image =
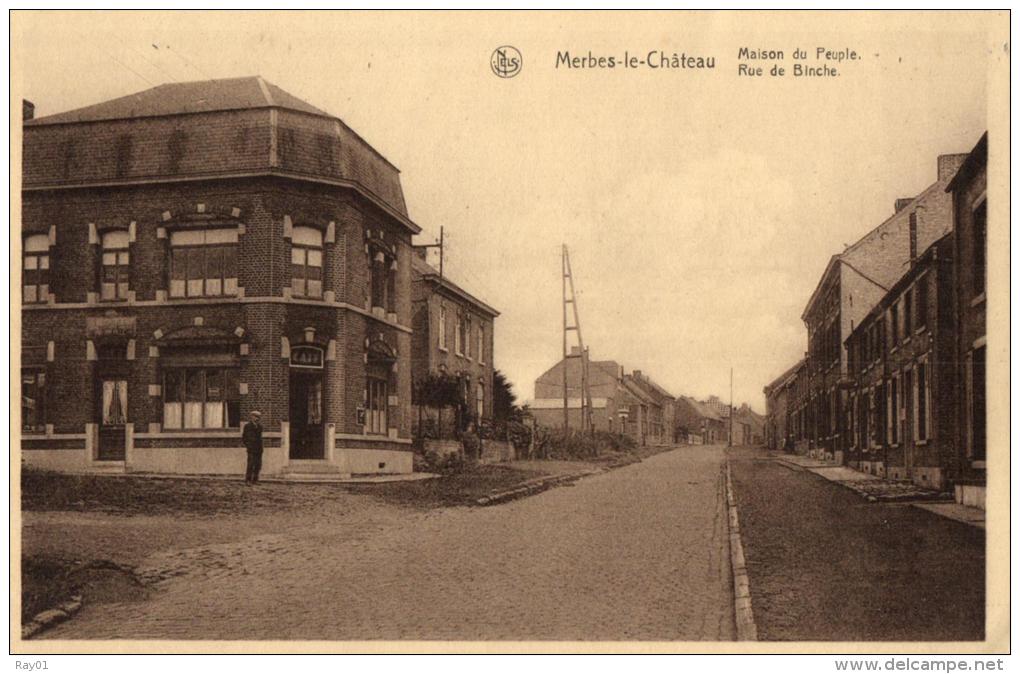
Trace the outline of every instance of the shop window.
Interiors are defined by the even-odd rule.
[[[367,380],[367,400],[366,433],[384,435],[388,433],[388,383],[385,378],[370,376]]]
[[[207,297],[232,296],[237,294],[237,250],[238,234],[236,228],[228,229],[188,230],[176,231],[171,234],[171,270],[170,297]]]
[[[49,289],[49,271],[50,267],[49,240],[48,235],[32,235],[25,238],[23,250],[23,303],[44,303],[48,301]]]
[[[292,245],[291,252],[292,274],[291,288],[293,296],[319,299],[323,297],[323,239],[321,231],[307,227],[294,227],[292,234]]]
[[[44,432],[46,424],[46,374],[42,369],[30,370],[22,370],[21,407],[22,431],[28,433],[37,433]]]
[[[164,430],[177,429],[213,429],[236,428],[240,427],[240,406],[238,384],[238,372],[236,368],[222,368],[176,367],[163,370],[163,426]]]
[[[128,298],[130,261],[129,244],[129,235],[127,231],[120,230],[105,233],[102,238],[102,266],[100,296],[102,300],[107,301],[125,300]]]

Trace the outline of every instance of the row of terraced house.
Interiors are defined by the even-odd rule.
[[[439,370],[459,378],[464,407],[476,421],[492,415],[494,321],[499,312],[427,265],[411,238],[422,230],[408,215],[398,169],[342,121],[258,77],[169,84],[69,112],[35,118],[33,104],[24,104],[22,167],[21,458],[26,465],[61,471],[239,474],[245,469],[241,427],[251,411],[260,410],[265,431],[264,474],[277,475],[404,473],[412,471],[413,391],[415,380]]]
[[[806,356],[766,387],[766,439],[769,447],[825,459],[891,480],[911,481],[923,487],[954,492],[958,501],[983,508],[987,457],[986,418],[986,381],[987,133],[968,154],[939,156],[937,180],[916,197],[897,200],[891,217],[841,253],[833,255],[801,315],[808,332]]]
[[[591,419],[594,430],[629,437],[640,446],[661,446],[677,444],[728,444],[741,445],[762,444],[765,420],[747,405],[733,408],[714,395],[703,401],[687,396],[675,396],[646,373],[638,370],[627,373],[622,365],[614,360],[590,360],[587,367],[588,388],[591,398]],[[583,364],[579,347],[573,347],[569,356],[559,361],[535,380],[535,399],[529,403],[530,413],[540,427],[563,429],[565,416],[569,428],[582,428],[582,376]],[[567,414],[564,416],[564,381],[567,388]]]

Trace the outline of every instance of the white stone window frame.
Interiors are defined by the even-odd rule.
[[[324,247],[325,233],[321,230],[313,227],[301,225],[293,227],[291,231],[291,295],[296,298],[320,300],[325,299],[325,251]],[[313,281],[309,276],[309,269],[318,269],[318,291],[314,292],[311,285]],[[302,278],[298,278],[294,272],[299,267],[304,270]]]
[[[443,352],[448,352],[447,321],[447,313],[445,304],[440,301],[438,323],[438,349]]]
[[[130,232],[126,229],[112,229],[103,232],[100,238],[100,262],[99,299],[103,302],[122,302],[130,300]],[[113,283],[106,283],[107,268],[113,268],[115,279]],[[126,275],[123,284],[120,280],[122,269]]]
[[[27,304],[45,304],[49,302],[50,291],[49,278],[51,267],[51,257],[52,237],[47,234],[38,233],[25,236],[23,240],[22,263],[22,303]],[[32,275],[35,282],[27,283],[29,272],[36,272]]]
[[[172,299],[191,299],[225,297],[236,297],[239,293],[238,273],[240,248],[239,243],[240,229],[236,226],[221,227],[183,228],[172,230],[169,239],[170,261],[170,275],[168,295]],[[186,262],[183,280],[175,279],[175,252],[182,251],[202,250],[206,253],[213,248],[220,249],[231,249],[234,257],[234,276],[228,276],[222,262],[219,278],[211,278],[206,268],[201,278],[192,279],[190,275],[190,254]],[[192,283],[201,283],[201,292],[192,292]],[[219,282],[219,291],[212,290],[214,282]],[[182,283],[178,292],[177,282]],[[202,262],[208,261],[206,256]]]

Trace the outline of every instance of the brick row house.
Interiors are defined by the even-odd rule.
[[[270,474],[410,472],[411,468],[412,294],[412,236],[421,230],[407,215],[398,170],[343,122],[257,77],[166,85],[71,112],[25,120],[22,198],[22,457],[26,464],[48,469],[185,473],[241,473],[245,462],[239,431],[251,410],[261,410],[266,431],[265,472]],[[482,346],[491,389],[491,327]],[[481,405],[491,405],[488,389]]]
[[[459,384],[461,405],[468,411],[460,423],[491,419],[493,410],[493,375],[494,322],[499,312],[452,281],[425,261],[426,248],[416,248],[412,261],[412,380],[416,385],[431,374],[443,374],[455,377]],[[414,424],[427,417],[436,422],[440,421],[438,411],[415,405]],[[444,429],[458,421],[451,412],[442,420]],[[457,430],[451,427],[446,435],[455,435]]]
[[[941,490],[954,486],[959,500],[982,505],[986,449],[985,424],[985,341],[986,209],[985,198],[987,134],[969,154],[938,157],[938,180],[915,199],[897,199],[894,216],[831,260],[803,315],[809,333],[806,358],[765,387],[770,448],[793,446],[797,452],[831,460],[893,480],[904,480]]]
[[[588,361],[588,372],[594,430],[631,437],[638,445],[666,445],[672,442],[675,398],[640,370],[627,374],[617,361]],[[535,398],[528,404],[532,414],[539,426],[562,429],[564,422],[564,368],[567,376],[567,410],[569,427],[580,430],[582,423],[582,361],[578,347],[573,347],[571,355],[561,360],[537,378],[535,384]]]

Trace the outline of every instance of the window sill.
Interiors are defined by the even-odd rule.
[[[975,297],[970,301],[970,305],[972,308],[978,306],[986,301],[986,293],[982,291],[982,293]]]
[[[439,346],[438,349],[441,352],[445,353],[449,353],[449,349],[448,348],[443,346]]]
[[[134,438],[164,439],[205,437],[214,438],[241,438],[241,429],[173,429],[161,430],[157,432],[135,433]]]

